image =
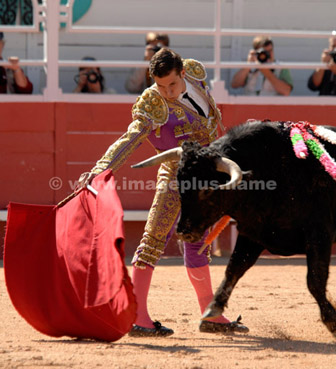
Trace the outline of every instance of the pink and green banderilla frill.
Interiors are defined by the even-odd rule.
[[[308,129],[312,131],[317,136],[323,139],[328,141],[333,144],[336,144],[336,133],[327,129],[323,127],[313,125],[307,122],[300,122],[296,123],[291,123],[290,127],[291,127],[290,135],[296,157],[300,159],[305,159],[309,155],[309,151],[318,159],[325,169],[335,181],[336,179],[336,163],[332,157],[328,153],[321,142],[308,131]]]

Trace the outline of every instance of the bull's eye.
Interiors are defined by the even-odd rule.
[[[199,198],[202,200],[206,199],[212,194],[213,190],[211,189],[203,189],[201,190],[200,190],[199,194]]]

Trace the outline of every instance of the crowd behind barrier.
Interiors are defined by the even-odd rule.
[[[290,69],[286,68],[280,69],[273,69],[259,68],[260,64],[276,63],[280,62],[275,58],[275,43],[271,37],[265,35],[254,37],[252,47],[247,56],[247,63],[252,64],[240,69],[233,75],[230,84],[232,89],[243,88],[243,95],[258,96],[289,96],[295,87]],[[320,95],[336,95],[336,32],[328,39],[328,47],[322,50],[321,63],[325,64],[326,68],[316,68],[309,77],[307,81],[307,89],[316,92]],[[7,56],[9,65],[5,67],[0,67],[0,93],[10,93],[33,94],[33,85],[28,76],[20,65],[20,59],[15,56]],[[73,76],[75,86],[72,93],[121,93],[112,86],[105,86],[104,76],[100,67],[79,66],[78,73]],[[131,68],[125,80],[125,90],[131,94],[139,94],[154,82],[147,67]],[[146,43],[144,55],[144,60],[149,62],[152,56],[163,47],[169,47],[169,35],[150,32],[146,36]],[[0,31],[0,60],[7,60],[2,56],[5,44],[4,33]],[[87,61],[96,61],[97,58],[84,56],[80,60]]]
[[[127,61],[118,61],[118,55],[112,62],[110,57],[102,57],[102,43],[97,54],[99,41],[92,41],[93,53],[85,51],[85,44],[79,43],[83,48],[73,49],[70,57],[79,60],[61,60],[59,56],[61,48],[61,34],[100,34],[120,36],[120,48],[126,34],[133,35],[132,29],[127,27],[101,26],[73,26],[76,5],[74,1],[59,3],[33,0],[30,15],[34,22],[21,22],[17,27],[12,19],[8,32],[30,32],[37,33],[48,28],[49,34],[58,33],[48,41],[44,34],[42,44],[44,56],[40,60],[19,60],[20,70],[25,72],[25,77],[34,83],[34,94],[45,94],[45,90],[52,89],[49,99],[64,99],[63,94],[89,91],[87,81],[83,82],[87,73],[79,73],[73,69],[88,67],[88,71],[100,68],[98,88],[91,91],[103,95],[114,94],[118,95],[137,94],[152,82],[146,66],[156,47],[169,46],[184,58],[191,57],[187,46],[182,48],[179,36],[188,37],[201,40],[198,47],[202,48],[201,41],[203,36],[213,38],[213,46],[209,51],[214,60],[210,60],[197,49],[197,43],[192,42],[195,53],[195,58],[203,62],[209,71],[207,82],[214,81],[217,86],[211,88],[224,91],[222,96],[257,95],[281,96],[333,95],[334,75],[333,43],[325,50],[320,63],[305,62],[308,58],[302,57],[302,62],[292,62],[292,60],[300,60],[300,50],[292,51],[290,60],[286,57],[279,60],[273,55],[262,63],[252,54],[246,59],[255,66],[251,67],[245,62],[228,62],[223,60],[239,60],[240,56],[234,58],[233,42],[228,42],[229,49],[217,40],[223,40],[225,44],[236,36],[252,36],[252,29],[222,28],[221,23],[225,18],[216,14],[223,14],[222,8],[228,5],[219,0],[214,0],[213,4],[215,8],[214,28],[165,28],[159,30],[155,27],[147,34],[144,61],[140,62],[135,49],[126,55],[134,54],[135,62]],[[332,33],[322,31],[266,30],[262,36],[259,30],[255,30],[255,36],[295,38],[299,37],[308,38],[310,32],[312,41],[325,38]],[[291,47],[291,43],[280,42],[271,40],[273,49],[276,44],[277,55],[281,56],[286,47]],[[249,71],[248,77],[238,83],[234,80],[241,70]],[[78,64],[88,54],[96,58],[85,61],[96,61],[94,65],[82,65]],[[140,35],[146,36],[145,29],[134,26],[134,39]],[[59,50],[51,51],[51,40],[60,45]],[[52,19],[51,15],[57,9],[60,14],[59,19]],[[109,56],[109,45],[103,53]],[[309,67],[311,68],[312,80],[308,76]],[[32,23],[33,27],[29,30],[26,25]],[[264,67],[266,63],[270,63],[270,69]],[[227,51],[233,54],[227,58]],[[54,87],[49,84],[58,81]],[[7,57],[8,63],[14,59]],[[70,85],[75,77],[77,80]],[[153,40],[148,39],[152,34]],[[4,24],[2,17],[0,23]],[[86,88],[81,89],[86,83]],[[322,83],[322,87],[317,83]]]
[[[230,82],[232,89],[243,88],[244,95],[267,96],[289,96],[295,87],[293,83],[292,73],[288,68],[278,69],[257,68],[259,64],[275,63],[279,62],[275,57],[274,42],[270,36],[255,36],[252,44],[253,48],[248,52],[247,62],[255,65],[242,68],[236,72]],[[336,95],[336,33],[328,39],[328,47],[323,50],[321,56],[321,63],[325,64],[327,68],[316,68],[312,73],[307,81],[307,88],[321,95]],[[5,68],[0,66],[0,93],[10,93],[33,94],[33,85],[21,66],[19,57],[13,56],[8,56],[9,65]],[[112,85],[105,89],[104,75],[99,67],[79,66],[78,73],[73,77],[75,85],[72,93],[118,93]],[[125,88],[128,93],[133,94],[141,93],[145,89],[151,86],[153,80],[149,73],[149,69],[145,67],[131,69],[125,81]],[[149,62],[152,56],[163,47],[169,47],[169,35],[150,32],[146,36],[146,45],[144,55],[144,60]],[[0,60],[4,59],[2,55],[5,44],[4,33],[0,31]],[[82,57],[82,61],[96,61],[95,57]]]
[[[280,63],[275,57],[275,44],[272,38],[266,35],[254,37],[252,44],[253,48],[249,52],[247,58],[247,62],[256,64],[239,69],[234,75],[230,82],[232,89],[243,88],[243,95],[258,96],[289,96],[295,87],[290,69],[286,68],[280,69],[273,69],[259,68],[260,64],[266,65],[269,63]],[[328,47],[323,50],[321,56],[321,63],[325,64],[326,68],[316,68],[309,77],[307,81],[307,88],[312,91],[318,92],[318,95],[336,95],[336,32],[328,39]],[[108,86],[105,90],[104,81],[104,77],[101,68],[79,67],[79,73],[74,78],[76,85],[73,91],[75,93],[81,92],[94,93],[119,93],[114,86]],[[125,80],[125,90],[131,94],[138,94],[142,92],[153,84],[153,78],[150,76],[148,67],[131,68]],[[146,43],[144,55],[144,61],[149,62],[153,55],[162,48],[170,46],[169,35],[152,32],[149,32],[146,36]],[[85,57],[81,60],[91,61],[95,61],[95,57]]]

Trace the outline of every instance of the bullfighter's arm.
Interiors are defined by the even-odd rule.
[[[115,143],[111,145],[101,159],[97,161],[95,167],[89,172],[83,173],[79,179],[78,189],[82,188],[88,184],[89,184],[93,177],[108,168],[114,172],[118,170],[132,153],[148,136],[156,127],[166,123],[168,116],[168,106],[158,93],[158,92],[152,89],[147,89],[137,100],[132,109],[133,122],[129,126],[127,132],[120,137]]]
[[[132,153],[147,137],[151,132],[152,128],[152,124],[150,120],[142,119],[137,119],[130,124],[126,133],[123,134],[115,143],[111,145],[101,159],[98,160],[95,166],[91,171],[96,174],[98,174],[108,168],[112,169],[113,172],[117,171],[124,163],[126,160]]]
[[[152,129],[152,124],[149,120],[143,119],[137,119],[130,124],[126,133],[125,133],[114,143],[110,146],[102,157],[97,161],[95,166],[90,170],[92,171],[82,173],[78,181],[78,185],[76,191],[78,191],[88,185],[96,175],[108,168],[114,172],[118,170],[132,153],[146,138],[150,133]]]

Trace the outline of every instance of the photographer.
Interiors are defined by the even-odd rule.
[[[289,69],[255,69],[245,68],[239,70],[234,76],[231,82],[231,88],[237,88],[244,87],[244,91],[246,95],[261,95],[266,96],[281,95],[288,96],[292,90],[293,86],[292,78]],[[277,61],[274,58],[274,45],[271,38],[262,36],[256,36],[253,41],[253,49],[249,52],[247,60],[249,62],[253,62],[258,64],[263,63],[273,63]]]
[[[104,78],[99,68],[83,67],[79,67],[79,74],[75,75],[74,79],[77,85],[73,92],[76,93],[103,93],[104,89]],[[92,57],[85,57],[81,60],[90,61],[95,61],[96,59]]]
[[[308,81],[308,88],[314,91],[319,91],[319,95],[336,95],[336,33],[334,30],[333,36],[329,38],[329,49],[324,49],[321,55],[321,63],[327,63],[328,69],[316,69],[314,73],[310,77]]]
[[[14,56],[8,57],[8,61],[11,65],[4,67],[0,66],[0,94],[6,94],[8,93],[13,94],[32,94],[33,89],[33,85],[24,72],[20,66],[20,62],[18,57]],[[0,60],[3,60],[2,54],[5,44],[4,36],[3,32],[0,32]]]
[[[137,68],[132,70],[125,84],[125,89],[130,93],[142,93],[146,88],[150,87],[153,83],[153,79],[150,77],[148,68]],[[150,61],[153,55],[163,47],[169,47],[169,39],[168,35],[164,34],[158,34],[153,32],[149,32],[146,36],[146,44],[144,56],[144,61]]]

